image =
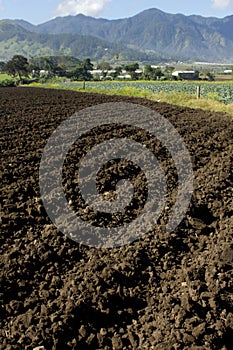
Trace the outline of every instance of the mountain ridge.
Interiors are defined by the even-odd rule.
[[[211,17],[204,17],[197,15],[170,14],[154,8],[145,10],[136,15],[131,17],[111,20],[102,18],[96,18],[79,14],[74,16],[58,17],[44,23],[37,25],[33,25],[26,21],[22,20],[9,20],[23,28],[39,35],[84,35],[93,37],[117,45],[122,45],[140,52],[154,52],[155,56],[174,58],[182,60],[217,61],[215,62],[233,61],[233,15],[227,16],[223,18]]]
[[[88,57],[95,61],[104,60],[108,61],[112,60],[114,56],[120,53],[121,56],[124,60],[129,61],[133,60],[146,61],[156,59],[161,60],[163,56],[158,53],[153,52],[151,54],[134,49],[120,43],[112,43],[105,40],[90,35],[54,34],[43,34],[31,31],[28,30],[17,24],[18,21],[0,20],[0,61],[6,61],[12,58],[16,54],[24,55],[29,58],[31,57],[46,56],[57,56],[62,55],[73,56],[80,59],[84,59]]]

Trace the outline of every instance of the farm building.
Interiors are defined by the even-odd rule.
[[[196,72],[194,71],[174,71],[172,74],[173,77],[175,78],[188,80],[192,80],[196,79]]]
[[[112,69],[113,70],[106,70],[97,69],[89,71],[95,79],[96,78],[102,79],[104,78],[108,78],[110,79],[114,78],[111,76],[113,75],[117,72],[116,71]]]
[[[232,70],[230,69],[226,69],[225,71],[224,69],[224,74],[232,74]]]
[[[132,79],[132,76],[129,74],[125,74],[117,76],[118,79]]]

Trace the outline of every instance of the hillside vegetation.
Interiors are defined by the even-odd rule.
[[[25,30],[44,35],[48,35],[52,34],[57,35],[70,34],[74,40],[76,35],[84,35],[98,37],[96,45],[102,47],[108,47],[111,55],[112,44],[117,51],[122,51],[124,45],[147,53],[152,52],[161,57],[174,58],[186,60],[188,59],[202,61],[233,61],[233,16],[229,16],[222,19],[218,18],[207,18],[199,16],[187,16],[180,14],[169,14],[156,9],[150,9],[144,11],[133,17],[115,20],[98,19],[80,14],[76,16],[59,17],[42,24],[35,26],[27,22],[21,20],[12,23],[22,26]],[[47,40],[51,41],[53,50],[59,50],[61,47],[58,37],[53,40],[50,36]],[[90,49],[85,48],[85,54],[93,58],[93,53],[92,39],[87,38],[90,40]],[[67,49],[68,38],[63,38],[64,51]],[[33,37],[42,44],[37,35]],[[55,48],[54,40],[58,43]],[[81,39],[77,38],[79,45]],[[44,50],[48,47],[43,45]],[[143,59],[149,58],[146,55]],[[43,35],[43,40],[47,41]],[[121,43],[119,47],[116,43]],[[104,40],[104,43],[98,40]],[[100,53],[95,55],[96,58]],[[134,59],[139,60],[135,56]]]
[[[16,54],[23,55],[27,57],[47,56],[66,55],[73,56],[82,59],[90,57],[94,60],[113,60],[116,54],[120,55],[122,60],[130,61],[133,60],[147,61],[156,59],[161,60],[162,56],[155,53],[149,53],[128,47],[126,44],[122,44],[118,42],[113,43],[90,35],[69,34],[65,33],[55,34],[43,34],[30,31],[22,27],[13,21],[8,21],[2,20],[0,23],[0,60],[6,61]]]

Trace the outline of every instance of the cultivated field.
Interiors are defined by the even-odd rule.
[[[38,346],[44,346],[46,350],[125,349],[188,350],[193,349],[230,350],[232,346],[233,326],[232,292],[233,288],[232,271],[233,267],[232,212],[232,145],[233,127],[232,118],[224,114],[176,106],[143,99],[68,91],[17,87],[19,88],[0,88],[0,112],[2,159],[1,165],[2,181],[1,195],[3,206],[1,222],[2,229],[0,255],[1,271],[1,305],[0,344],[4,350],[30,350]],[[170,121],[182,137],[191,155],[194,174],[194,191],[190,206],[182,222],[172,234],[165,234],[164,227],[168,219],[164,209],[156,228],[132,244],[120,248],[108,249],[89,248],[73,242],[57,230],[47,215],[40,200],[39,179],[39,165],[43,150],[50,135],[62,121],[83,108],[106,102],[116,102],[120,101],[140,104],[158,112]],[[64,190],[68,200],[72,198],[76,210],[82,210],[78,201],[77,184],[72,181],[80,152],[86,152],[96,139],[103,136],[100,129],[94,136],[90,133],[78,144],[64,166],[63,173]],[[159,159],[166,175],[168,191],[167,207],[172,205],[177,195],[177,175],[170,154],[150,140],[149,146]],[[140,142],[147,142],[144,134],[131,133]],[[121,129],[113,130],[115,136],[122,137]],[[87,216],[86,220],[96,223],[97,218]]]
[[[201,89],[201,96],[207,98],[228,104],[233,103],[233,83],[224,83],[184,82],[116,82],[86,82],[86,88],[88,89],[109,91],[114,90],[124,90],[126,87],[130,89],[137,89],[143,91],[148,91],[154,94],[162,92],[167,93],[182,93],[190,95],[196,95],[197,85],[200,85]],[[77,83],[60,83],[59,86],[61,88],[83,88],[83,82]]]
[[[188,107],[197,108],[219,112],[224,112],[233,116],[233,83],[229,83],[192,82],[147,82],[143,81],[139,82],[127,81],[121,82],[117,81],[87,82],[76,82],[62,81],[60,79],[56,81],[42,84],[32,84],[32,86],[39,87],[43,87],[79,91],[85,91],[90,92],[110,94],[139,97],[145,98],[156,101],[165,102],[172,104]],[[201,99],[196,99],[197,85],[200,85]]]

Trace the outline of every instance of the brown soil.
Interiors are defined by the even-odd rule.
[[[0,294],[1,304],[0,349],[32,349],[38,346],[44,346],[46,350],[91,349],[154,349],[158,350],[193,349],[232,350],[233,332],[233,279],[232,164],[232,137],[233,127],[232,118],[226,115],[179,107],[140,99],[52,90],[24,88],[0,88],[1,141],[2,153],[1,171],[2,175],[1,198],[3,205],[1,216],[2,231],[0,256],[1,270],[1,285]],[[48,217],[41,202],[38,179],[40,159],[46,142],[59,123],[83,108],[105,102],[126,101],[141,104],[157,111],[169,120],[182,136],[191,155],[195,178],[195,186],[192,201],[185,217],[175,232],[168,235],[161,230],[156,230],[127,246],[111,249],[99,249],[86,247],[72,241],[57,230]]]

